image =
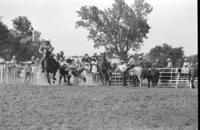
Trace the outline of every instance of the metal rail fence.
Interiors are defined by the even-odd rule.
[[[182,68],[156,68],[160,71],[160,75],[158,85],[160,87],[185,87],[189,85],[188,77],[188,73],[182,74],[184,73],[177,72]],[[20,83],[24,83],[24,77],[25,73],[23,69],[21,70],[18,69],[18,67],[12,67],[5,65],[0,65],[0,84]],[[43,81],[46,80],[45,76],[40,71],[40,66],[32,66],[32,75],[31,82],[29,83],[38,84],[39,84],[39,80],[44,79]],[[112,77],[112,85],[123,85],[121,73],[117,72],[113,72]],[[131,86],[132,84],[133,86],[133,80],[131,79],[127,79],[127,85]],[[195,81],[195,86],[198,86],[196,85],[198,82],[198,78],[196,78]],[[146,84],[146,82],[144,79],[143,83]]]

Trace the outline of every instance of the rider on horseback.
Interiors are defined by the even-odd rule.
[[[136,63],[134,57],[134,55],[131,55],[129,60],[127,64],[127,71],[135,67]]]
[[[46,41],[40,46],[39,51],[42,55],[43,53],[43,56],[41,62],[42,72],[44,72],[44,61],[46,58],[46,57],[45,53],[48,52],[50,53],[48,54],[52,54],[52,53],[54,49],[50,43],[50,41]]]

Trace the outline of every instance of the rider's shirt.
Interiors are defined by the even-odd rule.
[[[52,52],[54,49],[51,44],[47,45],[46,44],[42,44],[39,49],[39,52],[43,54],[44,57],[45,51]]]
[[[122,73],[123,72],[125,71],[127,67],[125,63],[120,65],[119,64],[119,69]]]

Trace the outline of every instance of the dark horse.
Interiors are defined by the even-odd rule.
[[[116,67],[116,65],[115,65],[112,67],[110,63],[110,62],[107,61],[105,57],[100,57],[100,59],[98,63],[98,68],[100,76],[100,78],[103,84],[104,85],[108,83],[110,87],[111,84],[112,78],[112,73]]]
[[[148,87],[150,87],[150,82],[152,82],[152,86],[153,88],[156,84],[157,86],[157,84],[159,80],[160,73],[158,69],[154,68],[144,68],[142,71],[142,75],[141,76],[142,80],[147,79],[148,83]]]
[[[44,68],[47,78],[48,83],[51,84],[50,75],[51,73],[53,75],[52,80],[53,78],[53,82],[54,84],[56,79],[55,76],[57,71],[59,67],[59,63],[52,57],[54,56],[51,56],[51,52],[46,51],[45,54],[44,64]]]
[[[195,78],[198,77],[198,66],[192,66],[189,71],[189,84],[190,88],[195,88],[194,83]]]

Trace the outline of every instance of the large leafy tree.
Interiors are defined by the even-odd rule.
[[[15,55],[16,56],[18,60],[22,61],[26,60],[30,60],[30,57],[34,55],[35,56],[39,58],[42,56],[40,55],[38,49],[42,42],[40,39],[41,33],[38,31],[33,31],[33,28],[30,21],[29,21],[27,17],[23,16],[19,16],[12,20],[14,29],[8,29],[0,20],[0,48],[1,48],[0,52],[0,56],[6,59],[6,60],[10,60],[13,55]]]
[[[126,60],[127,60],[128,52],[131,50],[135,51],[139,49],[141,46],[143,42],[144,38],[147,38],[147,34],[149,31],[150,27],[147,22],[147,17],[149,13],[151,13],[152,9],[153,9],[151,5],[147,3],[143,0],[135,0],[135,3],[131,6],[127,5],[124,0],[115,0],[114,5],[113,3],[112,8],[110,8],[103,10],[98,9],[98,7],[94,6],[83,6],[78,12],[77,10],[78,16],[82,19],[76,22],[76,27],[82,27],[88,30],[89,31],[88,38],[92,40],[94,43],[94,47],[97,48],[103,46],[108,53],[118,55],[121,59]]]
[[[18,16],[20,17],[16,17],[13,21],[12,19],[13,23],[14,29],[18,31],[19,35],[20,33],[22,37],[31,37],[32,35],[33,28],[30,21],[29,21],[27,17],[23,16]]]
[[[182,62],[182,60],[184,56],[184,54],[183,47],[177,47],[173,48],[173,47],[165,43],[160,46],[156,46],[150,50],[150,51],[148,55],[151,61],[156,61],[154,60],[159,59],[159,65],[157,66],[162,67],[166,67],[167,65],[167,60],[169,57],[172,61],[174,67],[180,67]]]
[[[13,21],[14,30],[15,34],[17,40],[18,38],[17,47],[14,48],[15,55],[17,55],[17,58],[20,60],[29,60],[31,56],[41,57],[41,55],[38,50],[40,45],[42,44],[42,41],[40,39],[41,33],[38,31],[33,31],[33,28],[31,23],[28,19],[27,17],[23,16],[18,16],[20,17],[16,17]]]
[[[1,21],[1,17],[0,20],[0,57],[6,58],[6,60],[9,55],[11,51],[10,43],[12,42],[12,36],[10,34],[9,30],[5,24]]]
[[[187,56],[187,57],[190,62],[196,64],[194,63],[198,63],[198,54],[194,54],[194,55]]]

